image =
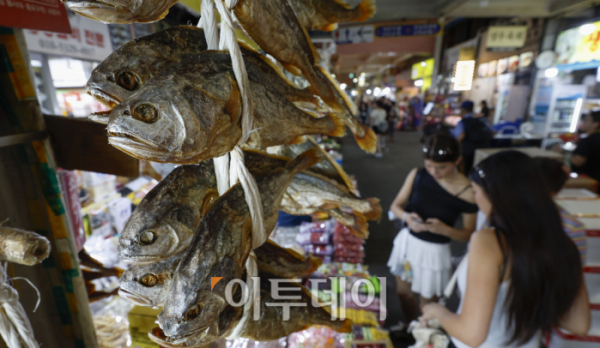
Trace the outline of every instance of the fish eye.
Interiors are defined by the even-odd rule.
[[[107,78],[107,80],[114,83],[115,81],[116,83],[115,79],[116,78],[112,75],[108,75]]]
[[[134,108],[133,117],[138,120],[147,123],[154,123],[158,118],[158,113],[156,109],[153,105],[149,104],[141,104]]]
[[[149,245],[155,242],[156,240],[156,235],[154,232],[150,231],[143,231],[139,236],[139,240],[140,244],[145,245]]]
[[[158,282],[158,278],[153,274],[146,274],[139,280],[140,284],[147,287],[151,287],[155,286]]]
[[[185,315],[185,320],[192,320],[198,317],[202,311],[202,306],[201,304],[197,304],[187,311]]]
[[[117,77],[117,81],[116,81],[119,86],[127,90],[132,91],[136,90],[140,87],[139,86],[137,78],[135,74],[129,71],[124,71],[120,73],[119,73]]]

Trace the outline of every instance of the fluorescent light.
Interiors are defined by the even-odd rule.
[[[41,68],[42,66],[42,62],[38,60],[31,60],[31,64],[33,67],[37,67]]]
[[[376,97],[380,95],[381,91],[382,90],[378,87],[377,86],[374,90],[373,94],[375,95],[373,96],[377,96]]]
[[[454,75],[455,81],[453,85],[453,90],[458,91],[464,91],[471,90],[474,73],[475,65],[475,60],[469,60],[467,61],[458,61],[455,66]]]
[[[354,78],[353,81],[355,83],[359,82],[358,81],[358,78]]]
[[[578,122],[580,117],[580,113],[583,101],[583,98],[578,98],[574,109],[573,119],[571,122],[570,132],[573,133],[576,131]]]
[[[419,64],[423,67],[426,67],[427,63],[424,61]]]
[[[578,174],[574,172],[571,172],[570,175],[570,177],[575,178],[579,177],[578,176]]]
[[[545,76],[548,78],[553,78],[557,76],[558,74],[558,69],[556,68],[549,68],[545,70]]]
[[[371,95],[372,91],[371,89],[367,89],[366,92],[367,95]]]
[[[354,97],[358,95],[356,94],[358,94],[356,90],[352,90],[351,95],[352,96]]]
[[[385,87],[382,92],[384,95],[388,95],[390,92],[391,91],[389,87]]]
[[[590,23],[591,24],[586,24],[579,27],[579,33],[582,35],[587,35],[591,34],[596,30],[595,25]]]
[[[422,79],[419,79],[414,81],[414,85],[417,87],[419,87],[423,86],[423,82],[424,83]]]
[[[363,72],[359,75],[362,76],[364,76],[362,77],[366,76],[366,73]]]
[[[340,83],[340,88],[343,90],[345,90],[347,86],[347,84],[343,83],[341,85]]]

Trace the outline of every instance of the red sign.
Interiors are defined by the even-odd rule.
[[[0,0],[0,26],[34,29],[56,32],[67,33],[71,34],[71,30],[65,6],[60,0]]]

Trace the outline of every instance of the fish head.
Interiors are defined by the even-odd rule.
[[[149,82],[127,100],[112,109],[109,120],[107,130],[109,137],[109,143],[120,150],[136,158],[158,162],[167,163],[192,164],[204,160],[203,153],[209,149],[217,136],[214,129],[220,126],[214,120],[214,115],[219,112],[220,107],[218,99],[198,87],[192,86],[179,76],[167,74],[164,78],[156,78]],[[231,149],[223,149],[223,154]]]
[[[120,279],[120,284],[119,295],[124,298],[138,305],[151,307],[160,306],[163,304],[165,296],[170,285],[176,268],[182,258],[182,254],[180,253],[165,260],[151,264],[145,264],[133,265],[127,270],[123,274]]]
[[[68,0],[64,2],[72,11],[89,18],[106,23],[127,24],[139,22],[143,23],[156,21],[162,19],[166,14],[169,8],[174,2],[167,0],[72,0]]]
[[[176,204],[167,206],[170,197],[164,197],[154,209],[143,210],[144,206],[139,205],[126,224],[119,239],[119,255],[124,262],[140,264],[146,264],[159,261],[181,252],[188,246],[193,236],[195,225],[200,218],[200,214],[195,212],[193,208],[186,205]]]

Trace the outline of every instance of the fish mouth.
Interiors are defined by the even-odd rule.
[[[109,142],[111,145],[119,147],[119,146],[139,148],[142,150],[149,150],[156,151],[156,150],[163,151],[158,145],[151,141],[135,135],[129,133],[118,131],[112,131],[108,131],[109,138]]]
[[[154,306],[153,301],[141,295],[133,293],[129,291],[122,288],[119,288],[118,295],[125,299],[126,299],[138,305],[145,306]]]
[[[150,264],[161,261],[165,259],[157,256],[147,256],[143,255],[139,256],[132,256],[128,257],[120,255],[122,261],[129,264],[138,264],[143,265]]]
[[[171,337],[166,335],[163,330],[159,328],[162,337],[156,336],[154,330],[149,333],[149,336],[154,336],[158,339],[165,343],[173,345],[180,345],[185,343],[191,338],[196,336],[210,329],[211,325],[207,325],[199,329],[194,330],[182,335],[179,335]]]
[[[115,96],[108,93],[98,88],[92,88],[88,90],[88,94],[89,94],[102,104],[112,109],[116,106],[121,103],[121,100]],[[70,8],[71,1],[67,2]],[[78,4],[81,2],[75,1],[74,4]]]

